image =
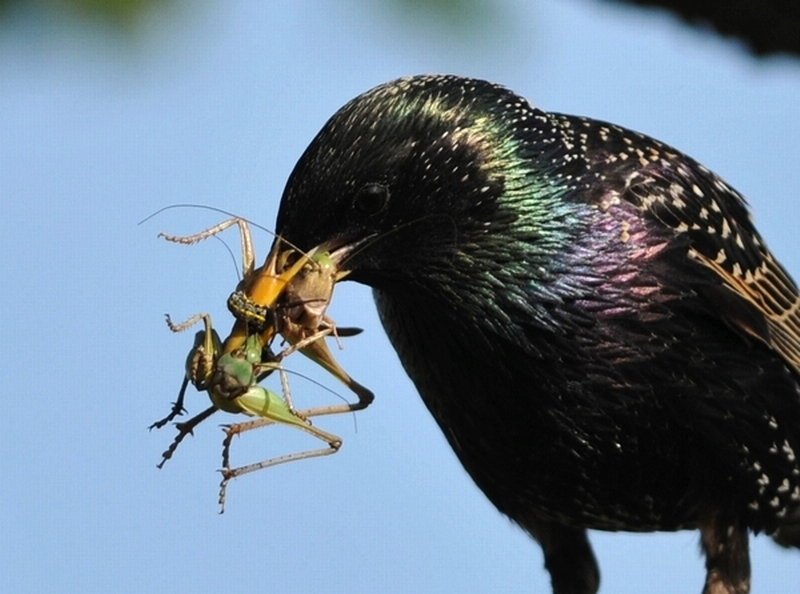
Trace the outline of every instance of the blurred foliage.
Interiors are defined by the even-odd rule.
[[[81,18],[91,21],[116,25],[125,28],[134,26],[150,13],[172,3],[170,0],[0,0],[0,18],[18,10],[25,9],[46,10],[58,15]],[[499,12],[500,7],[493,0],[385,0],[381,2],[368,0],[362,3],[373,7],[387,7],[395,10],[397,14],[412,21],[419,21],[423,19],[434,19],[439,25],[469,26],[491,18]]]
[[[705,31],[712,31],[739,39],[756,54],[790,53],[800,57],[800,0],[614,0],[619,3],[643,6],[659,6],[681,16],[692,26],[698,25],[705,26]],[[508,3],[498,0],[360,0],[359,4],[365,9],[386,11],[407,27],[432,29],[448,40],[461,40],[468,44],[477,38],[492,37],[491,32],[510,30],[516,24],[507,14]],[[180,0],[0,0],[0,24],[11,15],[32,11],[46,14],[49,20],[95,25],[106,30],[122,32],[134,31],[159,12],[172,7]]]
[[[0,0],[0,19],[23,11],[46,13],[50,16],[57,18],[62,17],[65,21],[76,19],[89,24],[93,23],[103,27],[111,26],[121,31],[134,29],[152,13],[174,3],[174,0]]]
[[[359,0],[356,4],[363,10],[378,13],[381,23],[390,19],[395,24],[418,38],[422,32],[425,38],[435,40],[454,48],[459,52],[480,51],[491,45],[504,45],[506,40],[517,31],[517,22],[510,14],[508,3],[496,0],[381,0]]]
[[[443,25],[457,28],[466,27],[471,27],[496,20],[501,7],[494,2],[485,0],[391,0],[387,5],[392,5],[398,15],[414,22],[421,22],[431,19],[439,26]]]
[[[800,55],[800,1],[796,0],[618,0],[627,3],[664,8],[680,16],[691,25],[709,28],[724,36],[728,36],[741,40],[754,54],[763,55],[782,53]]]

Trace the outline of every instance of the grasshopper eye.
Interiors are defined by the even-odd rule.
[[[368,184],[359,190],[354,199],[354,208],[363,214],[370,215],[375,214],[383,209],[387,204],[389,197],[389,191],[387,187],[379,184]]]

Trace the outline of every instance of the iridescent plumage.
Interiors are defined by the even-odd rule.
[[[555,593],[595,593],[600,579],[585,529],[645,531],[700,528],[707,563],[706,593],[749,591],[748,530],[773,534],[784,544],[800,545],[800,368],[800,319],[797,287],[769,252],[751,222],[744,199],[719,178],[682,153],[645,136],[606,123],[541,111],[506,89],[483,81],[444,76],[421,76],[391,81],[356,98],[334,115],[304,153],[286,186],[276,231],[299,247],[359,244],[341,265],[350,279],[372,285],[383,324],[405,368],[465,468],[492,502],[541,542]]]

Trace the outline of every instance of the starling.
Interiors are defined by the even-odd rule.
[[[555,594],[591,594],[599,588],[599,571],[587,538],[587,529],[642,532],[699,529],[706,562],[705,594],[743,594],[750,590],[748,532],[769,534],[785,546],[800,546],[800,378],[800,300],[797,287],[755,230],[744,198],[711,171],[675,149],[646,136],[609,123],[542,111],[503,87],[481,80],[433,75],[404,78],[378,86],[347,103],[325,125],[298,161],[286,185],[277,220],[277,233],[303,250],[318,246],[334,255],[343,276],[372,287],[382,323],[405,369],[467,472],[492,503],[540,543]]]

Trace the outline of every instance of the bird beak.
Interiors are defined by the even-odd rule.
[[[347,268],[348,260],[367,243],[374,238],[377,234],[368,234],[370,235],[355,239],[351,237],[341,237],[328,240],[316,246],[309,251],[309,257],[319,253],[327,253],[336,270],[335,277],[335,282],[339,282],[349,275],[351,271]]]

